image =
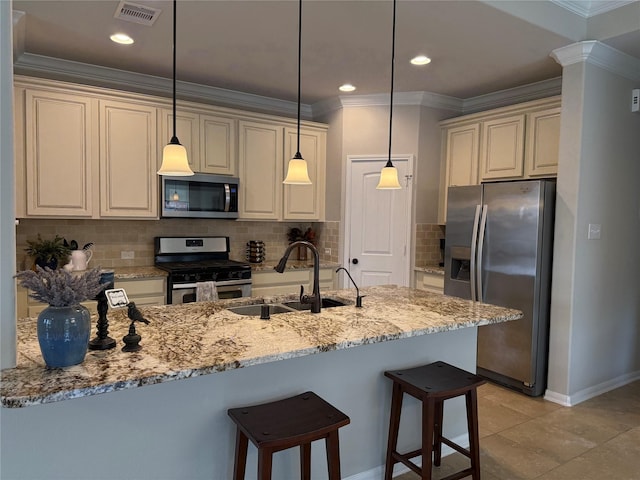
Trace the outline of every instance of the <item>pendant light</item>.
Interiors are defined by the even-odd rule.
[[[308,172],[307,163],[303,158],[300,152],[300,133],[301,89],[301,63],[302,15],[302,0],[299,0],[298,50],[298,88],[297,111],[297,149],[293,158],[289,161],[287,175],[283,182],[284,184],[303,185],[312,185]]]
[[[391,68],[391,82],[390,97],[389,120],[389,151],[387,163],[382,169],[378,185],[375,187],[378,189],[400,189],[401,187],[398,180],[398,174],[397,170],[393,165],[391,159],[392,131],[393,92],[394,80],[395,48],[396,14],[396,0],[393,0],[393,16],[392,45]]]
[[[176,22],[177,0],[174,0],[173,5],[173,135],[170,140],[169,144],[164,147],[163,152],[162,164],[157,173],[158,175],[177,176],[190,176],[195,174],[189,166],[187,156],[186,148],[180,144],[176,134]]]

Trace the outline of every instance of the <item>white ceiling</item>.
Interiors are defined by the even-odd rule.
[[[549,55],[553,49],[582,40],[599,40],[640,59],[640,1],[525,1],[402,0],[397,3],[397,27],[395,92],[428,92],[465,99],[561,76],[561,68]],[[296,101],[298,1],[178,0],[177,80],[289,101]],[[20,60],[34,54],[166,78],[171,76],[172,1],[133,0],[139,4],[163,10],[152,27],[113,18],[120,1],[47,1],[13,0],[13,10],[26,13],[16,25],[14,39],[18,52],[16,71],[20,74]],[[305,0],[303,4],[302,103],[310,105],[342,95],[337,89],[340,84],[350,82],[357,86],[356,95],[388,93],[390,84],[392,1],[372,0]],[[108,38],[114,32],[126,32],[136,40],[132,46],[115,45]],[[432,63],[423,67],[411,66],[408,59],[419,53],[430,55]]]

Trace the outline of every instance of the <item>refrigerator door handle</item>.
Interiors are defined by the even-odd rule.
[[[473,302],[477,300],[476,289],[476,251],[478,231],[478,226],[480,217],[481,209],[481,205],[476,205],[475,215],[473,224],[471,244],[470,267],[470,280],[471,294],[470,298]]]
[[[488,205],[483,205],[482,210],[482,215],[480,223],[478,244],[477,251],[477,267],[476,271],[477,277],[477,301],[483,301],[482,274],[483,247],[485,235],[486,224],[488,209]]]

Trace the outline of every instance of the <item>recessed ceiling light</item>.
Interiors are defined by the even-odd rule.
[[[350,84],[345,84],[339,87],[339,89],[340,91],[345,92],[351,92],[356,90],[356,88],[354,85]]]
[[[134,41],[131,37],[126,34],[122,33],[117,33],[112,35],[111,34],[110,39],[114,42],[120,44],[129,45],[134,43]]]
[[[431,59],[428,57],[424,55],[419,55],[411,59],[411,64],[416,65],[426,65],[430,63]]]

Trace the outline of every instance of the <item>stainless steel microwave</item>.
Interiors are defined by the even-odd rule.
[[[235,177],[206,174],[196,174],[192,176],[163,176],[161,182],[161,190],[162,202],[161,217],[198,218],[217,218],[234,219],[238,218],[238,195],[239,179]]]

